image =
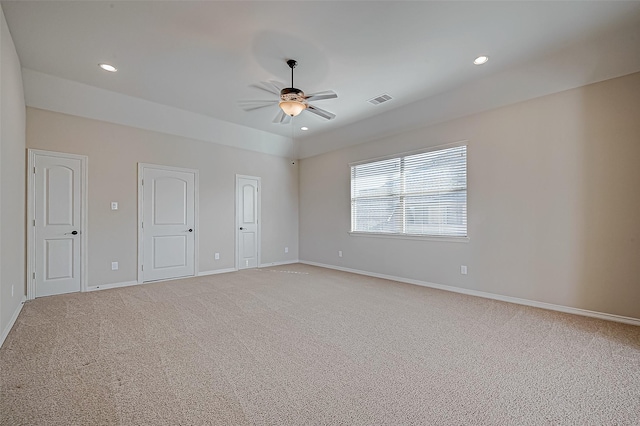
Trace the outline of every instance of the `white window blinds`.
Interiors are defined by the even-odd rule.
[[[467,237],[467,221],[466,146],[457,146],[443,149],[351,166],[351,232]]]

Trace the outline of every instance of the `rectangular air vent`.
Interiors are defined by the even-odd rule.
[[[393,98],[389,95],[387,94],[383,94],[381,95],[380,95],[368,100],[368,102],[374,105],[378,105],[387,101],[391,100]]]

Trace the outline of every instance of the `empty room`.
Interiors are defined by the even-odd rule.
[[[0,1],[0,425],[639,425],[640,417],[640,1],[15,1]]]

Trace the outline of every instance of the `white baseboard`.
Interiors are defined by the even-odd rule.
[[[223,269],[205,271],[201,271],[196,275],[199,276],[204,276],[218,274],[233,272],[235,272],[238,270],[235,268],[227,268]]]
[[[117,288],[146,284],[157,283],[167,281],[171,281],[175,280],[192,278],[196,276],[203,276],[223,273],[234,272],[238,270],[234,268],[227,268],[225,269],[214,270],[208,271],[202,271],[194,276],[190,276],[160,280],[151,281],[147,282],[130,281],[117,283],[113,283],[87,287],[87,292],[101,290]]]
[[[263,268],[275,266],[287,265],[291,264],[300,263],[300,261],[296,259],[297,260],[290,260],[286,261],[276,262],[263,263],[259,265],[259,268]]]
[[[137,281],[129,281],[127,282],[113,283],[87,287],[87,292],[101,290],[132,286],[139,284]]]
[[[2,334],[0,337],[0,347],[1,347],[16,321],[23,307],[26,300],[26,296],[23,296],[21,301],[18,306],[11,318],[9,322],[6,326],[2,332]]]
[[[376,273],[331,265],[308,261],[300,260],[300,263],[315,266],[347,272],[379,278],[432,288],[453,292],[523,305],[566,313],[590,317],[617,322],[640,326],[640,319],[612,314],[559,305],[497,294],[445,285],[400,277]]]

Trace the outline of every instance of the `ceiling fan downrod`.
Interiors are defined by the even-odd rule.
[[[294,86],[293,81],[293,77],[294,69],[297,65],[297,61],[292,59],[287,60],[287,62],[288,65],[291,69],[291,87],[293,88]]]

